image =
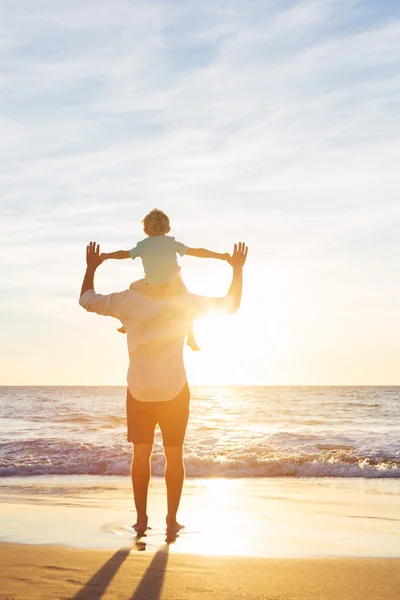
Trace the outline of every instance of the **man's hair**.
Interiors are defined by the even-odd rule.
[[[168,231],[170,226],[170,222],[168,217],[165,213],[158,209],[154,209],[146,215],[142,221],[146,233],[150,236],[165,235]]]

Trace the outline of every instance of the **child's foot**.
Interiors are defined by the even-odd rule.
[[[126,334],[126,330],[124,326],[122,325],[121,327],[117,329],[120,333],[125,334]]]
[[[195,341],[194,338],[187,338],[187,342],[186,342],[188,346],[193,350],[191,351],[199,351],[200,349],[200,348]]]

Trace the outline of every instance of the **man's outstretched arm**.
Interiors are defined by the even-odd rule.
[[[233,267],[232,280],[227,296],[233,299],[235,311],[239,309],[242,297],[243,267],[246,261],[248,252],[248,248],[245,243],[241,242],[234,245],[234,250],[232,255],[227,262]]]
[[[228,313],[234,313],[239,309],[242,296],[242,270],[247,258],[248,249],[245,243],[241,242],[234,245],[234,251],[227,261],[232,267],[233,271],[231,284],[227,294],[221,297],[209,297],[192,294],[187,294],[187,300],[188,306],[193,310],[192,314],[193,318],[203,315],[213,310]]]
[[[98,267],[103,261],[100,255],[100,246],[94,242],[90,242],[86,249],[86,264],[87,266],[82,285],[81,290],[81,296],[87,291],[94,290],[94,276],[95,272]]]
[[[127,314],[131,314],[134,307],[131,300],[129,290],[105,295],[96,293],[94,287],[94,276],[98,266],[104,261],[100,252],[100,246],[94,242],[90,242],[86,249],[86,262],[87,266],[82,285],[79,303],[85,310],[104,316],[111,316],[119,319],[123,322]]]

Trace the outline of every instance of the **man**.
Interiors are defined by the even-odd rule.
[[[148,487],[150,479],[150,462],[155,426],[159,424],[162,434],[166,461],[165,478],[167,490],[167,515],[166,519],[167,535],[173,535],[183,527],[176,521],[184,479],[183,445],[189,413],[190,395],[183,360],[183,344],[188,325],[192,319],[212,309],[235,313],[240,306],[242,291],[242,269],[246,261],[248,249],[244,243],[235,244],[233,254],[228,262],[233,268],[232,280],[227,296],[220,298],[209,298],[188,293],[178,296],[168,295],[168,286],[160,286],[160,297],[152,298],[133,290],[105,295],[96,294],[94,286],[94,273],[102,262],[99,245],[91,241],[86,250],[87,267],[81,290],[80,305],[88,311],[101,315],[115,317],[121,321],[126,330],[129,356],[127,400],[127,411],[128,439],[134,446],[131,472],[137,519],[133,529],[142,534],[148,527],[147,504]]]

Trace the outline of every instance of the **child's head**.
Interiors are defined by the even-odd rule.
[[[170,222],[168,217],[165,213],[158,209],[154,209],[144,217],[143,221],[144,228],[144,232],[149,236],[157,236],[166,235],[170,230]]]

